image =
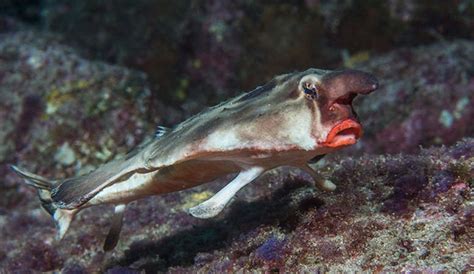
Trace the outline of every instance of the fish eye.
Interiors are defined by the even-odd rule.
[[[312,100],[318,99],[319,95],[316,85],[314,83],[306,82],[305,82],[302,87],[306,98]]]

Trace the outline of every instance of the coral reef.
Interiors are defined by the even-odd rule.
[[[336,66],[341,64],[341,51],[353,54],[360,52],[386,52],[396,47],[418,45],[456,38],[474,38],[474,6],[470,0],[455,1],[451,0],[433,5],[430,1],[418,0],[393,0],[384,2],[359,0],[333,1],[251,1],[241,0],[228,2],[216,1],[195,1],[191,4],[181,1],[146,1],[142,0],[98,1],[91,0],[70,1],[45,0],[40,11],[32,2],[30,10],[36,10],[41,15],[36,15],[45,29],[63,34],[67,38],[67,43],[78,46],[91,57],[137,68],[147,73],[155,91],[161,100],[194,101],[215,102],[242,88],[250,89],[279,73],[303,69],[309,66]],[[7,10],[14,11],[19,6],[12,1]],[[201,98],[203,92],[206,96]]]
[[[88,61],[80,57],[73,49],[63,46],[54,35],[27,30],[2,33],[0,39],[0,115],[1,119],[0,144],[0,160],[1,192],[11,193],[0,201],[1,206],[18,203],[26,197],[17,196],[25,189],[17,186],[7,167],[7,163],[22,162],[31,164],[31,168],[47,176],[64,176],[76,174],[80,169],[84,172],[103,162],[112,158],[117,153],[125,153],[127,149],[138,143],[146,135],[151,135],[154,124],[147,111],[150,92],[145,81],[146,77],[143,73],[99,62]]]
[[[464,136],[474,136],[474,127],[470,126],[474,118],[474,74],[472,67],[474,60],[474,42],[461,40],[454,43],[439,43],[414,49],[400,49],[360,64],[360,68],[373,72],[381,81],[381,92],[375,93],[369,98],[361,98],[360,103],[355,105],[366,130],[364,140],[356,147],[359,151],[379,153],[416,152],[420,146],[427,146],[445,144],[452,144]]]
[[[65,239],[59,243],[54,242],[54,230],[48,217],[33,208],[37,202],[31,202],[2,215],[2,237],[0,245],[11,252],[2,254],[0,264],[6,270],[34,269],[44,271],[60,269],[89,272],[108,269],[111,273],[136,270],[157,271],[215,272],[244,270],[279,271],[325,271],[374,270],[397,271],[408,270],[443,271],[471,271],[473,229],[472,218],[474,212],[472,196],[474,165],[474,139],[466,139],[451,147],[423,149],[419,155],[366,156],[355,159],[341,157],[325,163],[320,169],[339,186],[335,193],[321,193],[314,188],[306,175],[294,170],[282,169],[271,172],[249,188],[220,216],[213,220],[196,220],[182,211],[179,202],[208,188],[204,187],[136,202],[127,209],[122,239],[117,249],[110,254],[101,252],[101,243],[111,214],[109,210],[91,209],[82,213]]]

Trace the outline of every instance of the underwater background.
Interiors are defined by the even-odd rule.
[[[439,271],[460,272],[474,271],[474,106],[474,0],[427,1],[423,0],[258,1],[246,0],[227,1],[97,0],[69,1],[47,0],[0,0],[0,272],[119,273],[262,271]],[[135,201],[127,208],[121,240],[113,252],[103,253],[102,245],[114,211],[108,206],[86,209],[77,216],[63,241],[56,242],[54,222],[40,207],[34,190],[8,169],[10,164],[16,164],[48,178],[63,178],[85,173],[125,153],[153,135],[157,125],[171,127],[207,107],[263,84],[276,75],[306,69],[310,67],[328,69],[357,68],[374,74],[380,81],[380,89],[354,103],[364,127],[364,135],[358,144],[328,156],[315,166],[339,188],[333,193],[324,193],[314,188],[310,177],[297,169],[281,168],[269,172],[240,192],[236,200],[214,219],[202,220],[191,217],[186,210],[211,196],[225,184],[228,178],[180,192]]]

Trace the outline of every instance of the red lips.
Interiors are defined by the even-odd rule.
[[[326,140],[320,144],[327,147],[335,148],[355,144],[362,134],[362,129],[361,125],[357,122],[351,119],[346,119],[339,123],[334,126],[329,133]]]

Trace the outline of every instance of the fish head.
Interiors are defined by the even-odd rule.
[[[311,113],[311,125],[312,129],[311,134],[315,140],[318,147],[337,148],[355,144],[362,135],[362,128],[357,115],[352,105],[354,98],[360,94],[369,94],[378,88],[378,80],[372,75],[362,71],[349,69],[336,71],[332,71],[309,69],[301,74],[296,88],[298,92],[301,108],[307,108]]]
[[[362,71],[349,69],[337,71],[323,71],[310,69],[301,75],[297,89],[301,97],[304,97],[304,107],[309,108],[312,113],[312,135],[316,140],[319,147],[337,148],[355,144],[362,135],[362,128],[357,115],[352,105],[354,98],[360,94],[369,94],[378,88],[378,80],[372,75]]]
[[[300,97],[304,97],[302,104],[312,112],[311,118],[312,128],[312,135],[316,140],[318,147],[337,148],[355,144],[362,134],[362,128],[357,115],[352,105],[354,98],[360,94],[369,94],[378,88],[378,80],[372,75],[362,71],[349,69],[336,71],[326,71],[310,69],[303,73],[299,80],[297,88]]]

